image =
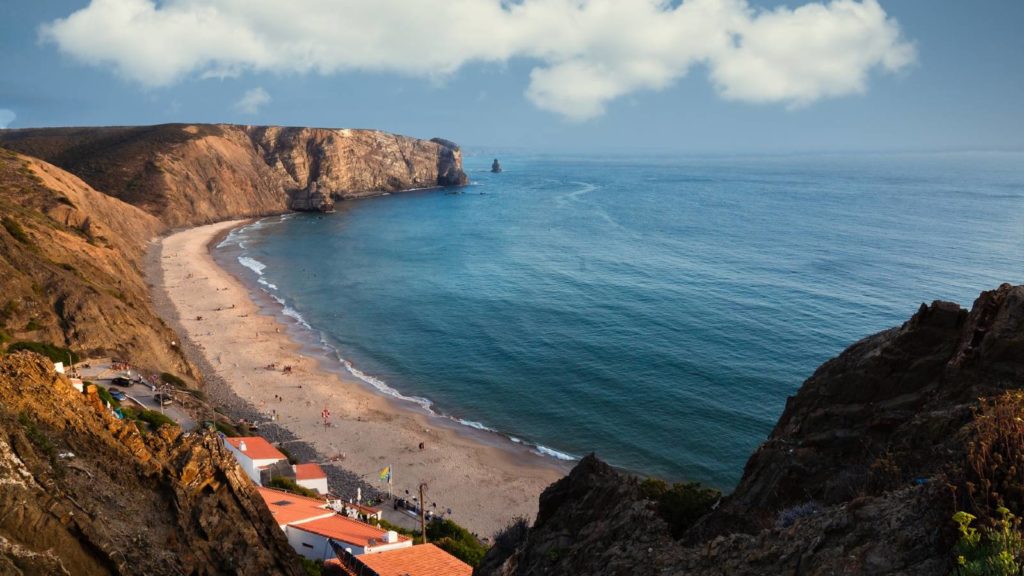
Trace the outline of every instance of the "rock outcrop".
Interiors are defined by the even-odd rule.
[[[202,574],[302,574],[298,559],[250,482],[215,435],[184,434],[174,425],[144,436],[133,424],[116,420],[93,395],[79,393],[40,356],[22,351],[0,360],[0,573],[52,575],[147,574],[161,575]]]
[[[97,190],[110,194],[155,216],[169,227],[201,224],[229,218],[266,215],[290,210],[331,210],[334,200],[427,187],[464,185],[468,180],[462,169],[461,152],[457,144],[438,138],[428,141],[371,130],[173,124],[136,127],[25,129],[0,132],[0,145],[44,160],[76,175]]]
[[[516,545],[495,546],[477,573],[483,575],[586,574],[945,574],[952,568],[950,551],[956,533],[950,518],[955,509],[966,509],[984,518],[998,504],[1024,512],[1024,448],[1019,437],[1024,423],[1024,396],[1018,390],[1024,380],[1024,286],[1003,286],[980,295],[970,312],[945,301],[923,306],[907,323],[862,340],[819,368],[790,400],[772,434],[750,459],[737,489],[674,541],[652,502],[644,499],[637,479],[613,470],[590,457],[542,495],[536,523]]]

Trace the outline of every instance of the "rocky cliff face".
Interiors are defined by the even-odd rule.
[[[135,207],[94,190],[78,178],[47,163],[0,149],[0,215],[3,219],[0,242],[0,343],[10,338],[50,342],[89,354],[111,354],[135,359],[139,364],[187,375],[192,370],[171,343],[177,339],[152,310],[140,266],[147,241],[164,228],[156,218]]]
[[[945,574],[952,568],[950,551],[955,535],[950,517],[955,509],[965,509],[985,518],[999,504],[1024,512],[1024,446],[1019,438],[1024,420],[1024,396],[1017,391],[1024,380],[1024,286],[1004,286],[980,295],[970,312],[946,301],[925,305],[906,323],[858,342],[819,368],[790,400],[774,431],[749,461],[737,489],[675,540],[635,480],[588,457],[567,477],[545,491],[535,525],[517,544],[495,547],[477,572],[484,575],[543,574]]]
[[[176,426],[161,427],[158,433],[140,434],[134,424],[124,424],[100,406],[97,396],[80,394],[40,356],[22,352],[0,359],[0,500],[0,574],[64,574],[300,574],[298,560],[250,482],[214,435],[183,435]]]
[[[467,178],[461,167],[461,152],[456,144],[439,138],[428,141],[371,130],[266,127],[225,125],[165,125],[140,127],[32,129],[0,132],[0,145],[42,159],[76,175],[95,188],[142,209],[172,227],[205,223],[232,217],[256,216],[292,210],[330,210],[334,200],[409,189],[466,184]]]

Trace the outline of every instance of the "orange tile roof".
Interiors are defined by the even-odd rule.
[[[246,448],[243,453],[249,458],[253,460],[259,460],[270,459],[283,460],[287,458],[263,438],[258,437],[225,437],[225,441],[236,449],[241,451],[241,442],[245,442]]]
[[[303,464],[298,464],[293,466],[297,480],[305,480],[326,478],[326,474],[318,464],[314,463],[305,463]]]
[[[472,576],[473,568],[433,544],[428,543],[405,548],[358,556],[357,560],[381,576]]]
[[[327,509],[325,501],[305,497],[278,490],[261,487],[256,487],[261,496],[279,525],[290,524],[296,522],[301,522],[312,518],[325,517],[336,514],[333,510]]]
[[[339,515],[335,515],[330,517],[291,525],[291,527],[362,547],[368,546],[371,539],[375,540],[375,545],[383,544],[387,532],[368,524]],[[398,540],[403,542],[410,539],[405,536],[399,535]]]

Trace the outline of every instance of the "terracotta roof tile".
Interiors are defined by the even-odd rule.
[[[298,529],[362,547],[368,546],[371,539],[375,541],[375,545],[385,544],[386,532],[368,524],[339,515],[335,515],[330,517],[297,524],[292,524],[292,528]],[[399,535],[399,541],[408,541],[408,537]]]
[[[432,544],[424,544],[400,549],[358,556],[357,560],[376,572],[380,576],[472,576],[472,567]]]
[[[326,508],[326,502],[311,498],[295,495],[287,492],[260,487],[256,487],[261,496],[279,525],[291,524],[295,522],[300,522],[314,518],[325,517],[336,514],[334,511]]]
[[[305,463],[303,464],[298,464],[293,466],[297,480],[306,480],[326,478],[326,474],[318,464],[314,463]]]
[[[258,437],[225,437],[225,441],[236,449],[241,451],[241,445],[244,441],[246,449],[243,452],[247,457],[253,460],[260,460],[269,459],[284,460],[287,458],[263,438]]]

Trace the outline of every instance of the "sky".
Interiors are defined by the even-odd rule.
[[[767,153],[1024,149],[1024,3],[1020,0],[675,0],[288,0],[4,0],[0,7],[0,128],[77,125],[121,125],[198,122],[374,128],[426,138],[442,136],[479,151],[523,150],[558,153]]]

